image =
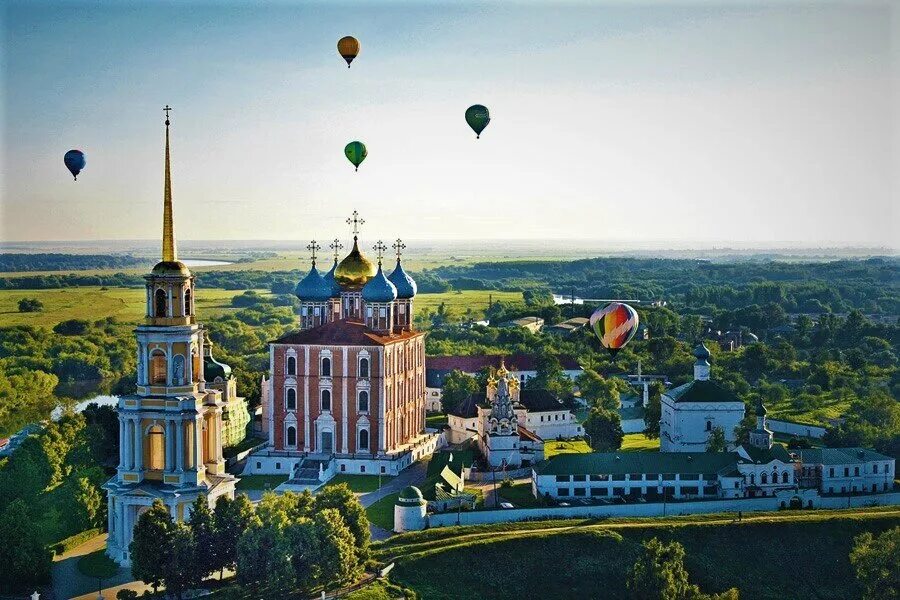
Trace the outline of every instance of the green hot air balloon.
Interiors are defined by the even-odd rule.
[[[367,156],[367,150],[364,144],[358,141],[354,141],[346,145],[345,150],[345,154],[349,161],[355,166],[357,171],[359,166]]]
[[[468,108],[465,113],[465,118],[470,127],[474,130],[478,138],[480,138],[480,134],[490,122],[490,114],[486,106],[476,104]]]

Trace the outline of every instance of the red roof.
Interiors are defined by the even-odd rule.
[[[390,335],[381,335],[374,332],[363,323],[349,320],[340,320],[330,322],[308,330],[289,333],[271,343],[278,344],[321,345],[354,345],[359,346],[386,345],[396,342],[422,336],[421,332],[397,329]]]
[[[426,368],[429,369],[450,371],[455,369],[468,373],[475,373],[486,367],[499,368],[501,359],[505,359],[506,369],[520,371],[536,371],[536,361],[534,356],[519,354],[505,356],[498,355],[466,356],[448,356],[426,357]],[[563,370],[582,370],[580,366],[573,356],[559,354],[558,358]]]
[[[534,433],[519,425],[518,428],[518,433],[521,441],[526,441],[539,442],[543,440]]]

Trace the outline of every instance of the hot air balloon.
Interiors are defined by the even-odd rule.
[[[590,316],[590,324],[601,343],[613,356],[633,338],[638,328],[639,321],[637,312],[630,306],[623,303],[613,302],[606,306],[598,309]]]
[[[77,176],[86,165],[86,161],[84,153],[76,148],[67,152],[64,156],[64,164],[73,175],[77,182]]]
[[[345,36],[338,41],[337,48],[340,54],[346,61],[349,69],[350,68],[350,64],[359,53],[360,49],[360,44],[358,40],[351,36]]]
[[[353,141],[346,145],[345,150],[345,154],[349,161],[355,165],[357,172],[359,166],[367,156],[367,150],[364,144],[358,141]]]
[[[465,113],[465,118],[470,127],[476,132],[477,138],[480,138],[480,134],[490,122],[490,115],[488,110],[485,106],[476,104],[468,108]]]

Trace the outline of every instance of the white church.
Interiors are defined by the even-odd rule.
[[[736,429],[744,417],[745,405],[737,396],[710,379],[710,351],[701,343],[695,350],[694,380],[688,383],[666,391],[661,396],[660,452],[705,452],[710,436],[715,429],[719,428],[723,430],[727,444],[732,447],[736,439]]]

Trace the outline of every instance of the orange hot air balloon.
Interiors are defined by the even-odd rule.
[[[623,303],[613,302],[605,307],[597,309],[590,317],[590,325],[602,344],[613,356],[633,338],[638,328],[639,321],[637,312],[630,306]]]
[[[337,48],[340,54],[345,60],[347,62],[348,68],[350,68],[350,64],[360,52],[360,44],[358,40],[351,36],[345,36],[338,41]]]

